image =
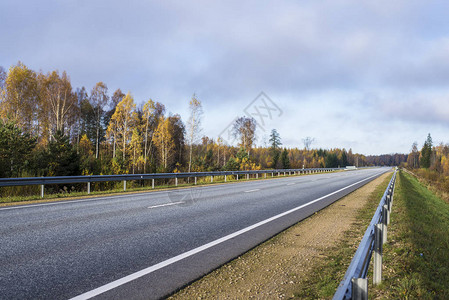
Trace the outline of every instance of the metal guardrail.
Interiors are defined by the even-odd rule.
[[[397,169],[396,168],[387,188],[362,239],[346,273],[337,290],[332,300],[353,299],[368,299],[367,290],[368,286],[367,275],[369,264],[372,256],[374,255],[373,281],[375,285],[381,283],[382,255],[382,245],[386,242],[387,236],[387,226],[389,223],[390,215],[394,192]]]
[[[16,178],[0,178],[0,187],[15,186],[37,185],[41,185],[41,196],[43,199],[44,193],[44,186],[51,184],[62,184],[87,183],[87,193],[90,194],[90,183],[95,182],[124,181],[124,189],[126,192],[126,181],[135,180],[152,180],[152,188],[154,188],[154,179],[175,179],[175,185],[177,186],[178,182],[178,178],[195,178],[195,185],[197,177],[206,177],[210,176],[213,183],[213,176],[224,176],[226,181],[228,176],[235,175],[238,181],[240,175],[247,175],[247,179],[251,175],[255,174],[257,179],[261,173],[262,174],[270,174],[284,175],[294,173],[294,175],[299,174],[305,174],[329,172],[344,169],[342,168],[312,168],[308,169],[286,169],[264,170],[232,171],[197,172],[183,173],[162,173],[140,174],[108,175],[73,176],[36,177]]]

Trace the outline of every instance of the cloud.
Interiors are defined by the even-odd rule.
[[[395,120],[401,134],[392,139],[392,146],[408,152],[398,141],[402,139],[417,139],[419,126],[438,132],[448,128],[447,79],[449,75],[449,18],[445,15],[449,8],[449,1],[361,1],[349,0],[323,1],[285,1],[278,3],[267,1],[228,1],[224,2],[196,1],[128,1],[125,6],[122,1],[4,1],[0,2],[0,34],[2,41],[0,64],[7,68],[19,60],[36,70],[67,70],[74,87],[85,86],[89,90],[100,80],[107,84],[111,94],[117,88],[132,92],[139,103],[151,98],[166,104],[168,111],[181,113],[187,120],[187,103],[194,91],[203,102],[205,109],[205,133],[215,137],[234,117],[243,115],[243,109],[262,90],[281,104],[286,116],[276,124],[290,147],[301,144],[301,137],[313,135],[321,147],[356,146],[363,151],[387,151],[382,142],[383,130],[388,130],[387,121]]]

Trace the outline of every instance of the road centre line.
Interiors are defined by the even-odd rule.
[[[144,276],[196,254],[236,237],[261,226],[285,216],[301,209],[338,193],[363,182],[380,175],[381,174],[376,174],[352,184],[302,205],[254,224],[218,239],[193,249],[173,257],[149,267],[109,283],[87,292],[70,299],[71,300],[82,300],[89,299],[106,292]]]
[[[246,193],[249,193],[261,190],[259,189],[254,189],[252,190],[243,191]]]

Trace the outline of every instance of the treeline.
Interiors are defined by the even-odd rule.
[[[424,178],[438,186],[442,190],[449,193],[449,144],[440,143],[439,145],[434,145],[430,133],[429,133],[420,151],[417,142],[413,143],[405,166]]]
[[[219,138],[215,139],[201,135],[201,122],[203,114],[201,101],[194,95],[189,101],[190,117],[185,123],[178,114],[168,114],[164,104],[148,99],[141,105],[137,105],[131,93],[124,94],[119,88],[110,95],[106,83],[98,82],[90,91],[84,87],[74,89],[66,72],[36,72],[19,62],[7,71],[0,67],[0,177],[45,176],[171,172],[281,168],[335,167],[348,165],[365,166],[379,163],[375,157],[367,157],[341,149],[310,149],[310,140],[304,149],[283,149],[280,136],[275,129],[270,133],[270,147],[254,147],[256,124],[255,119],[244,117],[238,118],[233,127],[234,136],[240,141],[238,147],[227,145]],[[379,158],[382,164],[395,164],[385,159]]]
[[[406,154],[401,154],[395,153],[397,154],[388,154],[373,156],[367,156],[366,160],[369,165],[380,166],[399,166],[407,161],[408,155]]]

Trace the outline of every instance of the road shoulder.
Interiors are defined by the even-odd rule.
[[[357,221],[358,212],[365,208],[373,198],[370,197],[379,185],[391,177],[391,173],[386,173],[331,205],[283,232],[227,264],[205,276],[172,296],[171,299],[220,299],[253,298],[257,299],[274,298],[293,298],[298,295],[298,291],[314,272],[328,260],[331,249],[341,242]],[[337,286],[340,279],[333,278]],[[377,205],[380,199],[376,199],[377,203],[373,207]]]

